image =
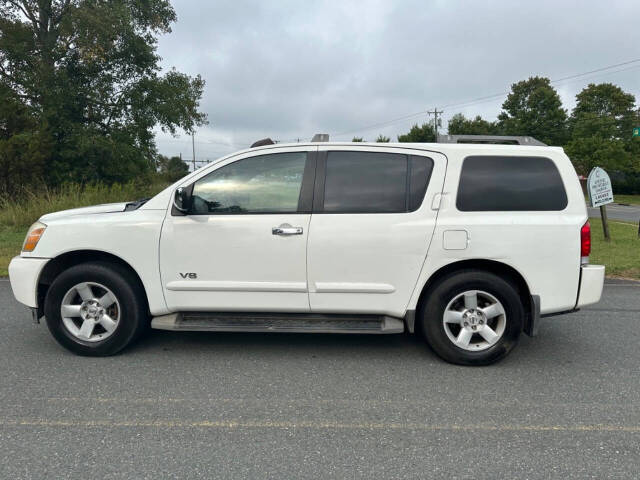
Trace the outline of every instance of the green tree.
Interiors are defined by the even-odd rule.
[[[571,138],[565,149],[579,172],[586,175],[594,166],[599,166],[610,172],[618,172],[629,178],[633,177],[637,179],[640,175],[640,140],[632,137],[632,130],[639,118],[634,96],[625,92],[617,86],[607,83],[595,85],[591,83],[576,96],[576,103],[569,122],[570,126]]]
[[[157,170],[162,177],[169,182],[173,183],[189,173],[189,166],[178,156],[167,157],[163,155],[158,155],[157,160]]]
[[[0,194],[14,192],[24,185],[34,184],[42,179],[45,174],[45,159],[41,152],[49,149],[48,138],[40,133],[36,128],[36,121],[20,98],[16,95],[0,80]]]
[[[576,95],[576,103],[570,119],[571,133],[575,133],[579,137],[596,135],[602,138],[619,139],[627,143],[631,142],[633,128],[638,123],[638,112],[635,106],[635,96],[625,92],[618,86],[608,83],[590,84]]]
[[[532,77],[527,80],[521,81],[512,85],[512,89],[502,106],[503,111],[498,115],[498,127],[504,135],[526,135],[531,136],[549,145],[563,145],[567,140],[567,114],[556,91],[551,85],[549,79],[542,77]]]
[[[401,142],[428,143],[435,142],[436,140],[434,128],[431,123],[425,123],[420,126],[416,125],[418,124],[413,125],[408,133],[398,136],[398,141]]]
[[[634,170],[633,159],[630,153],[626,150],[623,142],[619,140],[604,139],[596,136],[575,138],[570,141],[565,148],[566,152],[571,159],[577,171],[586,176],[594,166],[599,166],[610,172],[619,171],[630,171]]]
[[[379,143],[388,143],[390,142],[390,138],[381,134],[376,138],[376,142]]]
[[[179,128],[189,131],[206,122],[206,116],[198,110],[205,82],[199,76],[192,78],[173,69],[161,75],[157,52],[157,36],[169,32],[176,15],[168,0],[0,0],[0,103],[9,102],[17,107],[24,122],[15,128],[10,137],[12,142],[31,146],[37,161],[46,165],[42,172],[43,179],[52,185],[66,181],[124,181],[151,171],[156,153],[153,128],[157,126],[174,134]]]
[[[500,130],[496,122],[490,122],[483,119],[479,115],[472,119],[468,119],[461,113],[457,113],[448,121],[448,133],[452,135],[460,134],[465,135],[500,135]]]
[[[362,142],[364,141],[362,137],[353,137],[352,142]]]

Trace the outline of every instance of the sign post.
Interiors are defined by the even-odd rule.
[[[606,241],[610,241],[610,237],[607,218],[606,205],[613,202],[613,195],[611,182],[607,173],[601,167],[595,167],[589,174],[587,181],[587,187],[590,201],[592,207],[599,207],[602,220],[604,234]]]
[[[635,127],[633,130],[632,138],[633,137],[640,137],[640,127]]]

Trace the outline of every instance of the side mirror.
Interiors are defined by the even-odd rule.
[[[174,194],[173,206],[179,211],[186,214],[190,210],[191,197],[188,188],[179,187]]]

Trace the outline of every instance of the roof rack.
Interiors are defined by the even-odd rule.
[[[472,144],[493,144],[516,145],[542,146],[546,146],[546,144],[530,136],[512,136],[490,135],[441,135],[439,134],[437,138],[438,143]]]
[[[312,142],[328,142],[329,140],[329,134],[318,133],[314,135],[311,141]]]
[[[259,147],[260,146],[271,145],[275,144],[275,142],[269,138],[265,138],[257,141],[253,143],[250,147],[251,148]]]

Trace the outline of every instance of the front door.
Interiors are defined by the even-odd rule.
[[[259,152],[252,152],[225,161],[206,172],[192,183],[192,206],[187,215],[174,211],[168,214],[163,226],[160,245],[161,277],[169,310],[176,311],[290,311],[304,312],[309,310],[306,263],[306,246],[309,229],[313,180],[315,173],[314,147],[288,149],[280,154],[277,148]]]

